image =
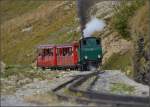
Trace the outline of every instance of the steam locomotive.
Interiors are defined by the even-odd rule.
[[[80,40],[79,42],[75,42],[71,44],[59,45],[42,45],[38,46],[37,52],[38,50],[37,61],[37,67],[39,67],[43,69],[49,68],[52,69],[59,69],[57,70],[66,69],[77,69],[81,71],[86,71],[94,69],[98,67],[102,62],[102,51],[101,40],[100,38],[92,37],[88,37]]]

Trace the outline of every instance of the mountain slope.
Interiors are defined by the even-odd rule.
[[[42,1],[38,0],[36,2],[33,0],[29,0],[28,2],[25,0],[1,0],[0,2],[1,8],[0,6],[1,11],[0,14],[2,17],[1,16],[1,21],[2,23],[7,21],[11,19],[21,15],[25,13],[33,11],[37,8],[42,4],[48,3],[47,2],[46,0]]]
[[[29,64],[35,61],[36,53],[36,48],[39,44],[54,43],[59,43],[68,42],[72,40],[70,39],[73,39],[68,36],[73,34],[69,32],[67,36],[66,33],[71,30],[78,25],[75,18],[76,18],[76,14],[75,3],[73,0],[72,2],[66,1],[47,1],[47,3],[42,3],[39,7],[32,11],[25,13],[20,16],[17,16],[1,24],[2,44],[2,51],[3,61],[8,64]],[[10,11],[12,10],[7,10]]]

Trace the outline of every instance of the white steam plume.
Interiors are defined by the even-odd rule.
[[[104,21],[102,20],[100,20],[94,17],[94,18],[91,19],[91,21],[87,23],[85,29],[83,31],[84,38],[92,36],[93,33],[97,31],[102,31],[103,29],[106,25]]]

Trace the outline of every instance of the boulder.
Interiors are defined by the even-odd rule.
[[[20,85],[18,86],[22,85],[27,84],[32,82],[32,79],[28,78],[24,78],[26,79],[20,80],[16,83],[18,84],[16,85]]]
[[[18,79],[17,75],[11,75],[13,76],[9,76],[8,79],[11,81],[17,81]]]

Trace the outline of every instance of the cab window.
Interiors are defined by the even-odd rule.
[[[100,44],[100,40],[97,39],[96,42],[97,46],[98,45]]]
[[[83,40],[83,45],[86,45],[86,40]]]

